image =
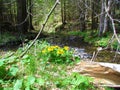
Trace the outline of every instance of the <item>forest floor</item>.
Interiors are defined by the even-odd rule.
[[[85,48],[88,44],[88,47],[90,47],[89,51],[90,50],[91,52],[92,47],[91,49],[91,44],[85,43],[83,39],[83,36],[77,32],[77,34],[79,35],[75,36],[76,35],[76,31],[75,34],[73,31],[72,33],[67,31],[66,33],[64,32],[58,33],[60,34],[54,33],[53,33],[47,36],[50,36],[45,39],[49,41],[48,42],[53,45],[53,44],[57,45],[62,46],[62,47],[68,45],[66,46],[72,47],[76,48],[75,47],[83,48],[84,45],[84,49],[87,49]],[[36,37],[36,32],[35,34],[28,34],[31,36],[27,36],[31,38],[28,38],[28,41],[19,42],[21,43],[15,45],[15,46],[18,45],[17,47],[13,47],[15,43],[14,42],[11,44],[10,42],[11,47],[5,48],[3,47],[1,48],[4,48],[3,51],[9,51],[11,52],[2,52],[1,55],[3,53],[3,55],[4,56],[0,56],[3,57],[8,55],[5,55],[4,54],[8,54],[9,55],[10,54],[15,52],[13,51],[16,51],[18,47],[20,47],[19,44],[21,44],[23,46],[25,46],[29,40],[34,39],[35,35]],[[17,39],[15,38],[19,35],[15,34],[14,33],[15,39],[11,38],[8,40],[8,42],[6,39],[5,42],[6,44],[6,40],[7,42],[8,47],[9,45],[8,46],[9,41],[11,41],[12,40],[16,42],[16,40],[20,40],[17,38]],[[75,67],[72,67],[73,71],[76,70],[77,72],[81,71],[77,69],[81,68],[81,65],[77,65],[79,64],[75,65]],[[103,88],[99,90],[105,90]],[[11,50],[9,49],[7,48],[11,48]],[[42,36],[44,37],[47,35],[43,36],[45,35]],[[13,35],[12,32],[11,35]],[[34,53],[35,53],[35,52],[33,49]],[[103,60],[103,55],[102,58]],[[81,72],[84,73],[86,72]],[[25,40],[25,38],[23,39]],[[81,44],[82,46],[80,46]],[[32,55],[31,53],[30,55]],[[101,70],[100,68],[99,70]],[[107,70],[109,70],[108,68]],[[60,36],[62,37],[59,37]],[[50,41],[51,40],[53,41]],[[104,71],[104,68],[103,69]]]

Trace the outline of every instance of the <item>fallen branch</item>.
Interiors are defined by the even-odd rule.
[[[60,3],[59,0],[56,0],[55,4],[53,6],[47,16],[43,24],[42,25],[42,26],[37,35],[30,45],[28,47],[20,56],[21,57],[23,57],[31,47],[33,44],[34,46],[35,41],[37,40],[41,33],[44,29],[47,22],[52,13],[58,4]]]

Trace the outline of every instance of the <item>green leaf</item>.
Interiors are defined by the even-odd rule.
[[[29,76],[27,79],[26,87],[27,85],[27,87],[31,85],[35,82],[35,77],[33,76]]]
[[[23,86],[22,85],[23,80],[17,80],[14,86],[14,90],[21,90],[19,89]]]
[[[26,90],[30,90],[30,86],[28,86],[24,89]]]
[[[13,76],[15,76],[16,75],[18,71],[18,67],[14,66],[12,66],[9,71],[8,75]]]
[[[2,89],[4,90],[13,90],[13,88],[7,87],[7,88]],[[0,90],[1,90],[1,89],[0,88]]]
[[[0,84],[4,82],[2,81],[4,80],[0,79]]]
[[[0,60],[0,66],[3,66],[4,65],[4,61],[2,60]]]
[[[26,59],[30,56],[28,55],[27,54],[23,56],[23,59]]]
[[[38,84],[42,86],[43,84],[44,86],[45,80],[41,78],[40,78],[39,77],[36,81]]]

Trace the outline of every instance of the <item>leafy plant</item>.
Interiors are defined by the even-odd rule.
[[[70,78],[73,80],[71,80],[72,90],[84,90],[82,89],[86,90],[91,89],[93,90],[94,88],[91,81],[93,80],[89,77],[80,75],[79,73],[73,73]]]
[[[120,46],[117,40],[114,40],[112,43],[111,47],[112,49],[116,49],[120,50]]]
[[[64,87],[71,88],[71,90],[89,90],[90,89],[95,90],[95,89],[92,83],[92,78],[85,76],[83,76],[78,73],[75,72],[73,73],[69,76],[68,76],[61,80],[57,81],[56,85],[57,83],[57,87],[61,88]]]
[[[49,47],[45,47],[42,51],[41,54],[42,52],[43,57],[49,57],[47,58],[49,62],[60,63],[69,63],[73,61],[73,54],[72,56],[73,52],[71,51],[70,51],[68,46],[65,46],[62,48],[58,46],[47,46]]]
[[[96,46],[106,47],[108,44],[109,38],[103,38],[99,40],[98,40],[96,44]]]

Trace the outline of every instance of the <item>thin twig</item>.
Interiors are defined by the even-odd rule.
[[[120,46],[118,45],[116,50],[115,55],[113,59],[113,63],[114,62],[118,54],[117,52],[119,52],[119,50]]]

